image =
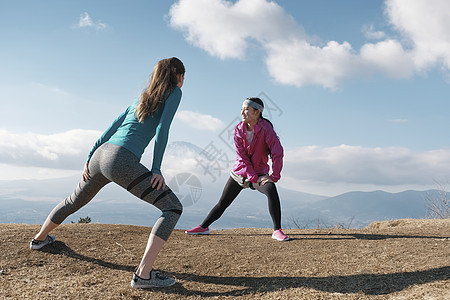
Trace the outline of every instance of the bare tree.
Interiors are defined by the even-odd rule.
[[[293,216],[289,216],[288,219],[287,228],[292,229],[320,229],[331,228],[335,226],[332,226],[327,222],[319,217],[313,218],[314,219],[308,218],[302,218]],[[349,227],[351,223],[352,222],[350,222]]]
[[[288,226],[289,226],[290,229],[294,228],[295,229],[304,229],[305,227],[305,225],[301,223],[300,219],[298,218],[292,217],[292,215],[289,219],[289,221],[290,221]],[[291,222],[293,225],[290,224]]]
[[[348,225],[346,226],[342,223],[337,224],[334,226],[338,229],[350,229],[350,227],[352,223],[355,218],[356,217],[352,216],[349,221]]]
[[[437,219],[446,219],[450,218],[450,211],[449,200],[447,196],[447,189],[445,185],[435,180],[434,180],[437,185],[437,195],[432,195],[428,194],[425,198],[425,203],[428,214],[430,218]]]

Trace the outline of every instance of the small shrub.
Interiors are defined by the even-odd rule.
[[[91,219],[88,215],[86,218],[81,218],[80,216],[80,219],[78,221],[79,225],[80,223],[84,223],[88,224],[86,223],[91,223]]]

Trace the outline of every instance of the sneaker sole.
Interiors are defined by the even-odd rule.
[[[35,245],[31,243],[30,244],[30,249],[33,250],[39,250],[44,247],[48,245],[49,245],[53,244],[56,240],[54,236],[50,236],[51,241],[49,243],[43,244]]]
[[[279,239],[273,236],[272,235],[272,239],[274,239],[278,241],[289,241],[289,238],[283,239]]]
[[[209,235],[210,232],[209,231],[201,232],[189,232],[185,231],[186,234],[193,235]]]
[[[131,286],[132,288],[141,289],[158,288],[170,287],[174,285],[175,285],[176,282],[174,282],[168,285],[138,285],[132,284],[134,283],[132,280]]]
[[[157,288],[161,288],[173,286],[176,282],[176,280],[172,278],[168,278],[164,280],[159,279],[153,280],[147,280],[140,278],[135,274],[134,273],[132,281],[131,282],[131,287],[133,288],[140,289]],[[152,274],[158,277],[158,273],[154,274],[152,270]]]

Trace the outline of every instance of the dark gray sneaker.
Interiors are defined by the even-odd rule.
[[[47,245],[54,243],[56,240],[54,236],[52,235],[48,235],[45,240],[41,241],[35,240],[34,237],[30,243],[30,249],[34,250],[38,250]]]
[[[169,287],[175,284],[176,280],[172,278],[168,277],[167,277],[156,271],[152,270],[150,274],[150,279],[143,279],[134,273],[133,278],[131,282],[131,287],[135,288],[139,288],[143,289],[157,287]]]

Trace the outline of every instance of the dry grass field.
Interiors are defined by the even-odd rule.
[[[408,219],[373,223],[365,229],[348,229],[286,230],[292,241],[278,242],[271,239],[271,229],[240,229],[213,231],[210,236],[189,236],[179,229],[174,232],[156,262],[155,268],[176,278],[178,283],[171,288],[138,290],[130,288],[130,280],[144,250],[150,228],[137,226],[98,224],[64,224],[54,231],[57,241],[39,251],[31,251],[28,245],[40,226],[19,224],[0,224],[0,299],[450,299],[450,220],[412,220]]]

